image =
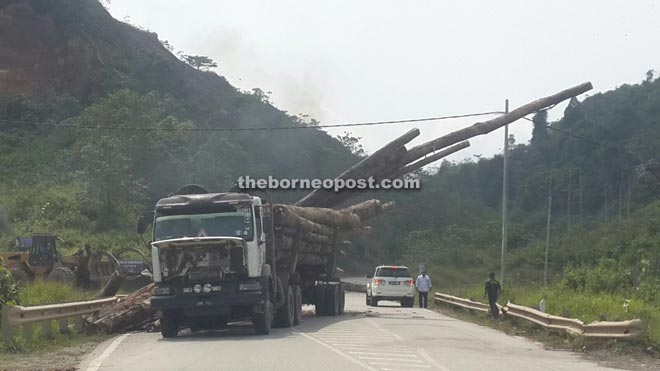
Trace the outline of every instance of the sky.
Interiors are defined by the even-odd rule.
[[[248,90],[257,87],[270,93],[275,106],[292,114],[306,114],[326,124],[419,118],[503,110],[505,98],[510,100],[510,109],[589,80],[595,87],[588,95],[613,89],[621,85],[641,82],[649,69],[660,70],[660,2],[653,0],[557,0],[551,1],[507,0],[459,1],[329,0],[323,1],[275,0],[109,0],[108,9],[114,17],[157,33],[160,40],[167,40],[174,48],[188,54],[209,56],[218,63],[217,72],[238,88]],[[332,136],[348,131],[359,138],[369,153],[414,127],[423,133],[410,144],[420,144],[488,117],[411,124],[330,129]],[[470,140],[472,146],[448,158],[457,161],[477,155],[488,156],[501,152],[504,138],[501,130]],[[509,128],[519,144],[530,140],[531,122],[519,120]],[[564,106],[559,105],[550,112],[550,119],[562,117]]]

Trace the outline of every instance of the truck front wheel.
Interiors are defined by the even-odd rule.
[[[290,327],[294,324],[295,310],[295,298],[292,286],[287,286],[285,297],[285,301],[282,305],[277,311],[277,326],[286,328]]]
[[[177,319],[175,314],[167,312],[163,312],[160,319],[161,333],[163,338],[172,338],[177,337],[178,333],[178,324]]]
[[[273,318],[272,308],[272,304],[269,298],[267,298],[264,305],[263,313],[255,313],[252,318],[252,322],[256,333],[260,335],[265,335],[269,334],[271,329]]]

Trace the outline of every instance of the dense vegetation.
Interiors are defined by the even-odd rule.
[[[0,66],[9,76],[0,87],[0,206],[8,218],[0,218],[0,227],[4,227],[0,247],[8,248],[14,236],[46,231],[55,232],[66,241],[65,246],[78,247],[87,241],[100,248],[137,243],[134,228],[137,213],[152,205],[159,198],[188,183],[197,183],[216,191],[228,190],[239,176],[265,177],[274,174],[280,177],[331,177],[356,160],[355,155],[341,143],[351,138],[336,139],[317,129],[265,131],[225,131],[229,129],[263,127],[315,126],[315,121],[282,112],[271,105],[268,96],[258,88],[248,92],[238,91],[223,78],[204,69],[213,65],[202,56],[182,56],[183,61],[174,56],[153,34],[113,20],[97,1],[71,0],[58,2],[17,0],[2,4],[3,16],[13,18],[13,26],[0,33],[0,45],[5,57],[0,56]],[[45,60],[53,58],[61,61],[59,69],[22,70],[35,54]],[[299,198],[302,192],[282,192],[274,196],[281,200],[289,201]],[[21,84],[12,88],[12,76],[26,77]],[[27,46],[22,41],[26,34],[34,37]]]

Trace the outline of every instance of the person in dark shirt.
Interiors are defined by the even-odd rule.
[[[501,290],[501,286],[499,282],[494,278],[496,273],[490,271],[489,276],[489,280],[487,280],[485,284],[485,288],[484,297],[488,297],[489,304],[491,309],[491,313],[493,317],[497,319],[499,316],[499,309],[497,305],[497,300]]]

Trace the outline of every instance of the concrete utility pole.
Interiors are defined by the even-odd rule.
[[[545,251],[544,268],[544,275],[543,280],[545,286],[548,282],[548,263],[549,249],[550,233],[551,221],[552,199],[552,174],[551,174],[548,181],[548,207],[546,231]]]
[[[508,127],[508,123],[505,127],[504,141],[503,160],[503,191],[502,214],[502,230],[501,253],[501,272],[500,281],[501,285],[504,285],[505,277],[505,255],[507,247],[508,235],[508,226],[507,222],[508,206],[508,144],[509,140]],[[509,113],[509,100],[505,99],[505,113]]]

